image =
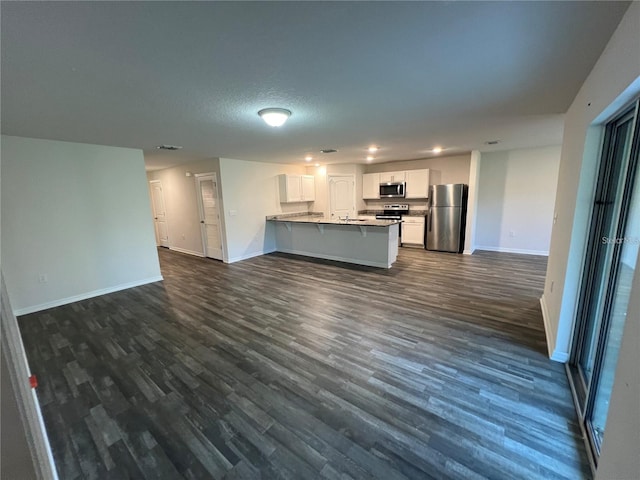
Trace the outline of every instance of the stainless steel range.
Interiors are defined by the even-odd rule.
[[[384,204],[383,207],[383,212],[376,214],[376,219],[383,220],[401,220],[403,215],[408,214],[409,210],[409,204]]]

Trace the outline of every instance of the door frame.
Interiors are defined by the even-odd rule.
[[[588,326],[587,318],[592,312],[594,297],[593,291],[598,259],[602,254],[599,250],[601,239],[600,235],[605,213],[602,206],[604,201],[601,197],[605,194],[609,195],[611,160],[615,147],[616,128],[627,117],[632,116],[632,136],[628,162],[621,184],[617,185],[618,193],[622,192],[620,207],[616,217],[615,234],[616,238],[623,237],[626,226],[633,189],[640,188],[640,184],[634,185],[635,172],[640,166],[638,155],[640,148],[640,99],[636,97],[633,101],[609,119],[604,129],[598,167],[595,173],[595,187],[588,226],[586,246],[582,261],[580,280],[573,325],[570,355],[566,370],[592,470],[596,468],[599,460],[601,445],[598,444],[591,420],[601,375],[611,320],[610,316],[618,275],[619,258],[621,253],[621,244],[615,244],[612,251],[606,283],[601,294],[603,305],[593,327],[596,337],[593,369],[590,380],[586,383],[580,362]]]
[[[194,184],[196,195],[196,201],[198,209],[199,219],[199,225],[203,250],[203,254],[205,258],[214,258],[207,256],[207,250],[206,235],[202,225],[204,215],[204,211],[201,194],[198,187],[198,179],[207,176],[213,177],[216,187],[216,203],[218,210],[218,227],[220,238],[222,254],[222,258],[220,260],[227,263],[226,243],[225,241],[223,211],[221,211],[221,204],[220,187],[216,172],[209,172],[194,174]]]
[[[353,206],[354,216],[357,216],[356,202],[357,198],[356,191],[356,181],[355,174],[339,174],[331,174],[327,175],[327,189],[328,203],[327,201],[329,217],[332,211],[331,196],[331,179],[338,177],[350,177],[353,181]]]

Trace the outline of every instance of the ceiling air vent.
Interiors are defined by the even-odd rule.
[[[180,150],[184,147],[180,146],[170,145],[160,145],[156,147],[156,148],[160,150],[167,150],[171,151]]]
[[[501,142],[498,140],[489,140],[491,141],[486,141],[485,144],[488,145],[496,145]]]
[[[337,149],[323,149],[319,151],[322,153],[325,154],[333,153],[337,153]]]

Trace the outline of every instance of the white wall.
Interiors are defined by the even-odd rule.
[[[437,157],[405,161],[399,161],[376,164],[366,164],[364,167],[366,173],[370,173],[411,170],[420,169],[429,169],[438,172],[438,176],[430,180],[430,184],[450,184],[461,183],[468,184],[469,178],[471,153],[467,154]]]
[[[208,160],[189,163],[165,169],[148,172],[148,180],[161,180],[165,205],[168,234],[169,248],[186,253],[204,256],[197,196],[196,179],[195,174],[202,173],[215,173],[220,180],[219,161],[216,157]],[[185,172],[191,172],[193,176],[187,177]]]
[[[544,292],[542,300],[549,350],[552,358],[565,361],[569,358],[571,336],[588,221],[593,199],[593,188],[599,152],[598,146],[603,124],[622,107],[640,93],[640,2],[633,1],[604,51],[584,83],[566,115],[555,209],[557,220],[552,232]],[[596,478],[601,480],[638,478],[640,453],[640,403],[638,366],[640,362],[640,334],[638,320],[640,316],[640,265],[636,264],[636,269],[622,342],[611,400],[609,418],[605,431],[601,457]]]
[[[150,209],[142,151],[138,150],[17,137],[3,136],[1,148],[2,156],[2,245],[1,260],[12,305],[18,314],[39,310],[120,289],[161,279]],[[45,283],[38,281],[43,273],[49,280]]]
[[[275,251],[275,238],[272,226],[266,224],[266,216],[282,213],[307,212],[311,202],[304,202],[287,204],[279,202],[278,175],[286,173],[293,174],[305,174],[305,167],[220,158],[220,179],[224,209],[224,218],[226,233],[225,261],[232,262]]]
[[[551,357],[561,361],[568,360],[577,297],[594,191],[596,171],[600,153],[599,147],[604,124],[640,91],[640,57],[638,53],[640,42],[640,3],[634,1],[629,8],[611,39],[566,114],[564,136],[555,209],[557,222],[552,231],[549,260],[542,303],[545,313],[545,324]]]
[[[477,249],[532,254],[547,255],[550,240],[561,146],[544,147],[486,153],[482,153],[479,179],[475,243]]]
[[[477,150],[471,151],[468,190],[467,215],[465,233],[464,249],[463,253],[468,255],[473,254],[476,249],[477,215],[478,203],[478,192],[480,180],[481,153]]]

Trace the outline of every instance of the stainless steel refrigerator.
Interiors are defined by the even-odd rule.
[[[466,207],[468,187],[464,184],[449,184],[447,185],[434,185],[430,186],[429,196],[430,206],[427,220],[425,249],[431,250],[462,253],[464,246],[464,233],[466,225]]]

